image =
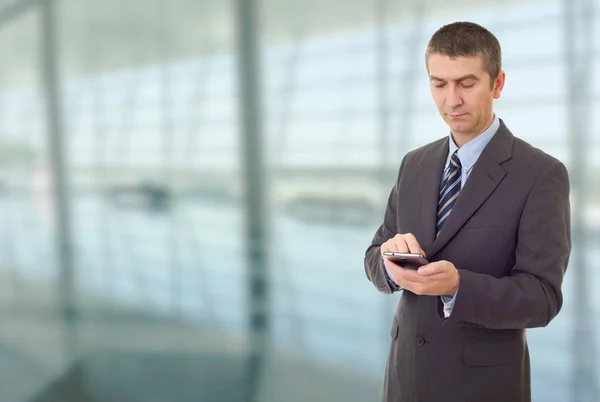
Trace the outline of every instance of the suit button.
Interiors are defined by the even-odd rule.
[[[419,346],[423,346],[425,343],[425,339],[421,337],[417,338],[417,345]]]

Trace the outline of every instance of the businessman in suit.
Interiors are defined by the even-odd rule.
[[[496,36],[475,23],[458,22],[441,27],[431,38],[425,53],[431,93],[441,116],[450,128],[449,136],[407,153],[401,163],[397,179],[389,197],[384,219],[365,255],[365,270],[368,278],[379,291],[389,293],[401,291],[401,300],[392,321],[391,342],[383,389],[383,402],[531,402],[529,357],[525,329],[546,326],[560,311],[562,304],[561,287],[571,249],[570,228],[569,181],[567,171],[561,162],[513,135],[505,123],[493,113],[493,100],[500,98],[506,76],[501,67],[501,48]],[[426,254],[429,263],[416,270],[406,269],[383,258],[385,250]]]

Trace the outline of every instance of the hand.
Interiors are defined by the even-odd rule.
[[[401,287],[418,295],[440,296],[444,295],[449,296],[454,296],[458,290],[460,279],[460,275],[458,270],[450,261],[438,261],[420,267],[417,271],[406,269],[384,258],[384,263],[392,279]]]
[[[425,255],[425,254],[414,235],[409,233],[405,234],[397,234],[392,238],[387,241],[380,246],[380,250],[383,258],[383,252],[394,252],[411,253],[415,253]]]

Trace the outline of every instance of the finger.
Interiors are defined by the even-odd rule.
[[[392,239],[389,240],[385,242],[380,246],[380,250],[382,254],[385,252],[391,252],[395,250],[393,248],[395,247],[392,241]]]
[[[404,272],[409,270],[408,269],[384,257],[384,263],[389,273],[395,273],[400,272],[400,275],[403,275]]]
[[[395,280],[398,277],[403,277],[403,272],[407,270],[403,267],[390,260],[385,257],[383,257],[385,267],[388,272],[388,274],[393,275]]]
[[[398,268],[394,269],[394,273],[402,282],[413,283],[421,283],[430,282],[430,277],[421,275],[417,271],[410,269],[406,269],[396,265]]]
[[[404,236],[407,246],[411,254],[412,253],[422,254],[423,252],[416,238],[413,234],[409,233],[408,233],[404,235]]]
[[[399,278],[399,273],[402,269],[402,268],[393,262],[384,257],[384,263],[387,273],[393,281],[397,284],[401,286],[402,281],[400,277]]]
[[[431,276],[439,274],[446,274],[449,270],[449,264],[446,263],[446,261],[439,261],[431,263],[419,267],[418,272],[420,275],[427,276]]]
[[[415,271],[406,269],[390,261],[385,261],[386,268],[388,273],[395,283],[402,287],[402,288],[410,290],[414,292],[424,287],[428,284],[430,277],[420,276]]]
[[[419,275],[426,276],[434,275],[435,274],[439,273],[436,265],[432,263],[425,265],[419,267],[417,271]]]
[[[401,286],[405,289],[410,291],[418,295],[427,295],[431,293],[432,285],[431,283],[418,282],[408,281],[404,281],[402,285]]]
[[[383,257],[383,261],[385,266],[387,270],[391,272],[394,269],[399,268],[399,266],[385,257]]]
[[[395,250],[393,251],[396,251],[400,253],[404,253],[408,252],[408,247],[407,247],[403,237],[401,234],[397,234],[397,235],[393,237],[390,241],[394,244]]]
[[[396,275],[396,273],[400,270],[405,270],[401,266],[392,261],[388,259],[384,256],[383,259],[384,264],[389,274],[393,274]]]
[[[404,239],[403,235],[398,234],[392,239],[391,240],[394,245],[394,246],[397,249],[393,250],[397,252],[407,253],[408,251],[408,247],[405,240]]]

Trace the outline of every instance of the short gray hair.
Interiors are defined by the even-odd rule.
[[[475,23],[469,22],[456,22],[444,26],[438,29],[431,38],[428,44],[425,56],[426,66],[430,55],[435,53],[453,58],[461,56],[482,56],[482,67],[491,77],[492,87],[495,80],[502,70],[501,46],[497,38],[487,29]]]

